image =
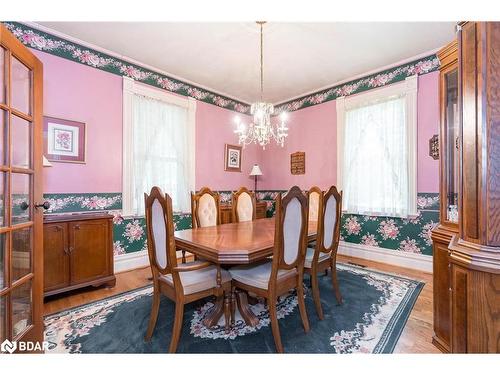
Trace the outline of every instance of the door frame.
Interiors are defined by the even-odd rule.
[[[32,272],[14,283],[18,285],[30,277],[32,281],[32,325],[22,334],[15,338],[11,337],[12,325],[11,302],[9,297],[7,304],[7,338],[14,339],[18,341],[30,341],[39,343],[43,342],[43,214],[42,209],[36,209],[35,205],[43,200],[43,175],[42,171],[43,141],[43,66],[41,61],[8,30],[4,25],[0,24],[0,44],[6,49],[7,57],[14,56],[32,71],[32,94],[30,99],[31,105],[32,130],[31,139],[32,150],[31,157],[32,174],[30,190],[31,199],[29,208],[33,222],[32,245]],[[5,262],[9,267],[7,272],[8,289],[12,288],[10,277],[12,246],[12,240],[8,242]],[[5,203],[6,216],[11,218],[11,181],[7,180],[7,191]],[[10,115],[5,126],[9,126],[8,141],[9,163],[12,155],[10,124]],[[9,98],[7,102],[10,106],[11,74],[6,75]],[[10,72],[10,58],[5,58],[7,65],[5,72]],[[11,221],[8,228],[12,228]],[[14,169],[9,164],[9,169]]]

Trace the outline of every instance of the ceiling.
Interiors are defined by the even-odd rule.
[[[373,70],[438,48],[446,44],[454,38],[454,22],[448,22],[370,22],[360,23],[336,22],[332,23],[269,23],[264,26],[264,99],[276,104]],[[255,23],[123,22],[38,22],[44,26],[146,64],[172,75],[236,99],[249,103],[259,99],[259,29]]]

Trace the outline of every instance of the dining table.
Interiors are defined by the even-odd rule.
[[[212,262],[217,265],[217,285],[220,286],[221,280],[220,269],[238,265],[246,265],[264,261],[270,261],[274,248],[275,218],[265,218],[251,221],[233,223],[175,231],[175,242],[178,250],[186,251],[195,255],[197,259],[202,259]],[[231,304],[231,311],[235,310],[235,300],[241,316],[247,325],[256,326],[260,321],[250,308],[247,294],[241,290],[230,294],[220,295],[216,300],[214,306],[209,313],[203,320],[203,324],[210,328],[218,323],[224,311],[224,304]],[[317,221],[308,221],[308,242],[315,240],[317,229]],[[225,326],[227,332],[231,327]]]

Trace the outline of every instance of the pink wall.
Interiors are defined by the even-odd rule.
[[[439,192],[439,160],[434,160],[429,155],[429,139],[434,135],[439,133],[439,72],[436,71],[419,77],[418,106],[417,112],[418,120],[418,158],[417,187],[418,192],[424,192],[435,193]]]
[[[245,148],[242,152],[242,172],[230,172],[224,171],[224,147],[225,143],[238,145],[237,137],[234,133],[234,120],[236,112],[220,108],[213,105],[198,101],[196,113],[196,188],[198,189],[204,186],[208,186],[212,189],[217,190],[235,190],[243,186],[253,189],[253,179],[248,176],[253,165],[260,162],[260,153],[259,148],[253,145]],[[248,122],[251,117],[238,115],[243,121]]]
[[[44,73],[44,95],[43,99],[44,115],[59,118],[78,121],[86,123],[87,139],[86,163],[82,164],[53,162],[51,168],[44,168],[44,193],[121,192],[122,158],[122,78],[99,70],[42,52],[32,50],[43,63]]]
[[[53,167],[44,169],[44,193],[86,193],[121,192],[122,188],[122,77],[76,63],[45,53],[33,50],[44,66],[44,115],[85,122],[87,126],[87,160],[85,164],[63,163],[52,162]],[[253,187],[253,180],[248,177],[252,164],[260,162],[259,147],[249,147],[242,152],[242,173],[224,171],[224,143],[237,144],[237,138],[233,132],[235,112],[202,102],[198,101],[196,115],[196,189],[206,185],[218,190],[234,190],[242,186]]]
[[[324,188],[336,183],[336,100],[324,103],[289,113],[289,134],[284,148],[273,146],[262,152],[262,169],[264,175],[258,189],[285,190],[294,185],[306,189],[314,185]],[[418,118],[418,145],[417,154],[418,162],[417,191],[427,193],[438,192],[439,178],[439,163],[428,155],[428,141],[434,134],[438,134],[439,124],[438,82],[439,72],[434,72],[419,77],[418,102],[417,114]],[[306,175],[291,175],[290,170],[290,154],[297,151],[306,151]]]
[[[262,151],[262,168],[263,175],[258,189],[280,190],[296,185],[303,189],[307,189],[314,185],[324,188],[336,183],[336,106],[335,101],[331,101],[294,112],[288,114],[289,134],[283,148],[274,144]],[[306,175],[292,175],[290,171],[290,154],[297,151],[304,151],[306,155]]]

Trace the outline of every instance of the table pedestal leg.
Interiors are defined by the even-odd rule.
[[[207,316],[204,318],[202,322],[205,326],[209,328],[217,324],[223,313],[224,302],[224,298],[223,296],[219,296],[216,300],[214,305]]]
[[[240,314],[244,320],[247,325],[254,327],[259,324],[259,319],[255,315],[250,309],[248,302],[247,293],[242,291],[236,291],[236,298],[238,307]]]
[[[225,332],[226,334],[230,332],[231,326],[231,294],[230,292],[226,292],[224,296],[224,308],[225,328]]]

